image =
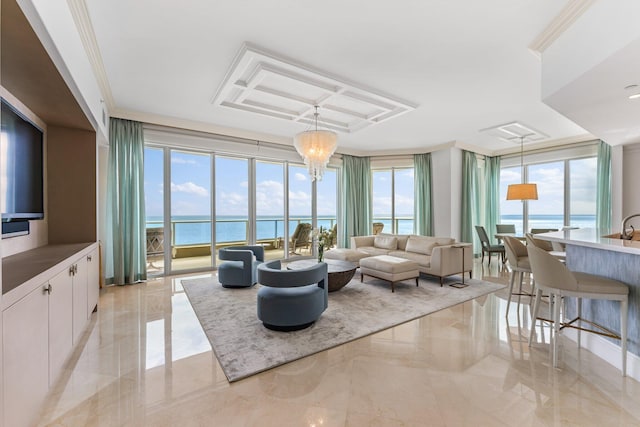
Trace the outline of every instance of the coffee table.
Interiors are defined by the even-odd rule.
[[[334,260],[330,259],[325,259],[324,261],[328,266],[328,291],[331,292],[338,291],[347,284],[353,277],[357,268],[355,264],[347,261]],[[292,270],[308,268],[316,265],[318,261],[313,259],[305,259],[291,262],[287,264],[287,269]]]

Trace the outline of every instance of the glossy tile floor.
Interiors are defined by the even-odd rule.
[[[477,299],[231,384],[227,381],[181,287],[182,276],[152,280],[142,285],[104,288],[100,298],[99,309],[62,376],[49,397],[39,424],[59,426],[414,426],[611,426],[640,425],[640,384],[631,378],[622,378],[619,370],[563,338],[559,370],[549,367],[548,328],[537,328],[545,334],[531,350],[527,347],[528,306],[512,304],[509,319],[505,319],[506,291]],[[490,269],[476,262],[474,277],[507,282],[509,273],[494,261]]]

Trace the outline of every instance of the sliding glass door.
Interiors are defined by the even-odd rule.
[[[285,211],[284,204],[284,163],[262,161],[256,161],[255,185],[256,221],[256,243],[263,245],[265,249],[265,259],[279,259],[284,257],[285,229],[284,215]]]
[[[215,216],[215,224],[216,256],[219,248],[223,247],[247,245],[250,241],[249,204],[248,200],[249,190],[248,168],[250,162],[246,159],[229,157],[215,156],[215,187],[216,191]],[[216,260],[217,265],[220,260]]]

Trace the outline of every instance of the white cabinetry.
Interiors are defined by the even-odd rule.
[[[86,257],[88,269],[88,276],[87,280],[88,290],[88,299],[87,312],[89,317],[97,306],[99,297],[99,253],[97,247]]]
[[[98,268],[92,265],[97,253],[96,244],[78,244],[74,245],[52,245],[3,259],[2,334],[2,392],[3,402],[1,414],[4,427],[19,427],[33,425],[37,419],[48,390],[58,378],[73,349],[87,326],[90,314],[89,307],[89,298],[97,298],[95,291],[89,291],[89,283],[98,284]]]
[[[15,304],[3,311],[3,362],[4,426],[26,426],[34,424],[40,411],[40,406],[44,399],[49,388],[48,375],[48,349],[49,335],[47,326],[48,322],[48,296],[43,286],[39,286]]]

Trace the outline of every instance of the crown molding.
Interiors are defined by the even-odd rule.
[[[75,23],[89,61],[91,65],[105,103],[109,111],[115,110],[115,103],[105,69],[104,63],[102,58],[85,0],[67,0],[68,5]]]
[[[527,144],[524,149],[524,152],[547,150],[569,145],[593,141],[599,139],[590,133],[580,135],[564,138],[552,140],[534,144]],[[493,151],[491,155],[496,156],[500,156],[516,154],[520,153],[520,146],[499,150]]]
[[[597,0],[569,0],[563,9],[531,43],[528,47],[530,51],[540,58],[543,52],[550,46]]]

